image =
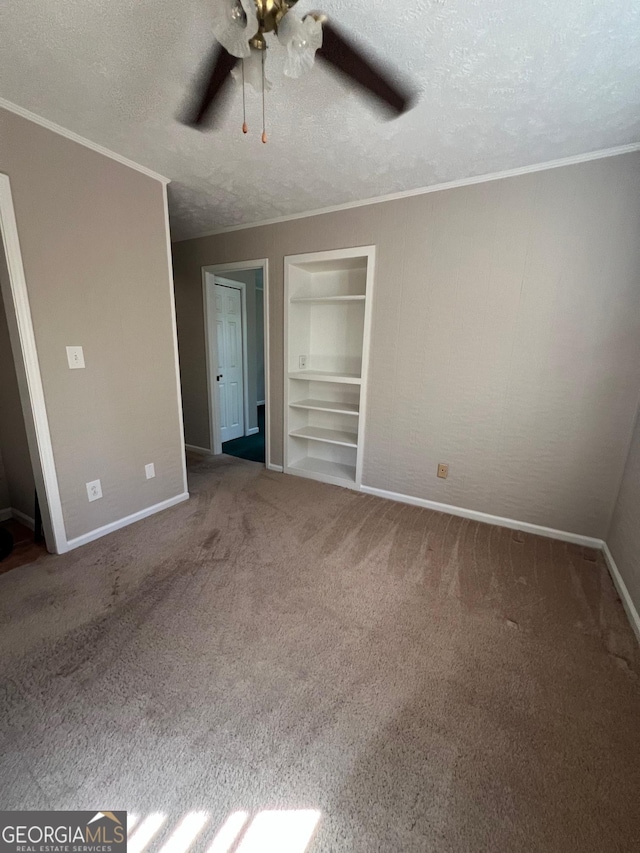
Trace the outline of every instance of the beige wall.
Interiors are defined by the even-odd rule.
[[[174,358],[171,293],[167,257],[162,183],[6,111],[0,109],[0,170],[10,177],[67,536],[71,539],[184,492],[179,410]],[[65,346],[83,345],[87,369],[71,371],[67,368]],[[85,482],[101,478],[104,499],[88,503]],[[143,465],[154,461],[157,478],[146,481]]]
[[[10,507],[23,513],[29,518],[34,519],[35,485],[20,397],[3,300],[0,293],[0,453],[2,461],[0,465],[0,482],[4,478],[6,503],[2,501],[2,485],[0,485],[0,509]],[[0,240],[0,277],[4,277],[7,273]]]
[[[378,246],[364,468],[366,485],[601,538],[607,531],[629,443],[640,381],[640,155],[636,153],[512,178],[174,244],[174,260],[187,441],[205,447],[208,435],[200,267],[267,256],[270,262],[271,458],[275,464],[282,462],[283,333],[283,256],[290,254],[369,244]],[[449,480],[435,477],[438,461],[450,463]]]
[[[607,543],[637,611],[640,614],[640,412],[636,423],[629,454],[625,468],[621,486],[615,508],[611,526],[607,539]]]

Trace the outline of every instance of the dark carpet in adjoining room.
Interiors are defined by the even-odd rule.
[[[229,817],[246,812],[256,834],[264,809],[288,820],[317,811],[319,820],[308,853],[480,853],[598,853],[637,850],[640,825],[640,653],[600,554],[581,547],[491,526],[265,470],[262,465],[226,456],[193,458],[190,463],[191,500],[66,555],[44,557],[24,569],[0,575],[0,805],[5,809],[127,809],[141,821],[160,814],[160,826],[144,853],[159,851],[184,817],[202,811],[204,826],[189,850],[206,851]]]
[[[233,456],[251,461],[265,463],[265,405],[258,406],[258,432],[248,436],[245,436],[222,443],[222,450],[224,454]]]
[[[34,533],[21,522],[14,519],[0,522],[0,526],[12,534],[14,544],[13,551],[0,562],[0,574],[30,564],[46,553],[46,547],[43,541],[36,543],[34,539]]]

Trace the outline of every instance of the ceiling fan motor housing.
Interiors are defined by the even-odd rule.
[[[277,31],[279,23],[286,14],[295,4],[298,0],[254,0],[256,8],[259,25],[258,33],[250,40],[250,46],[256,49],[264,50],[267,46],[264,36],[265,33]]]

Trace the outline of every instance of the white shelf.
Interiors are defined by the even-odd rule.
[[[298,379],[359,385],[361,384],[361,377],[359,374],[345,373],[338,373],[322,371],[305,370],[303,371],[294,371],[289,373],[289,379]]]
[[[354,448],[357,448],[357,434],[341,430],[336,430],[313,426],[312,425],[288,432],[291,437],[302,438],[320,442]]]
[[[293,303],[336,303],[359,302],[365,303],[365,295],[336,295],[334,296],[300,297],[292,297],[290,301]]]
[[[312,478],[320,480],[324,482],[335,482],[348,484],[352,486],[355,484],[355,466],[351,466],[343,463],[310,457],[305,457],[289,467],[293,471],[299,471]]]
[[[337,402],[314,399],[304,399],[289,404],[291,408],[295,408],[313,411],[321,411],[355,416],[359,416],[359,403]]]

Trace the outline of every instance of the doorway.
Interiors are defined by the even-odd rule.
[[[207,372],[207,388],[210,428],[210,445],[213,455],[223,453],[269,466],[268,343],[268,292],[267,260],[203,267],[203,287]]]
[[[14,540],[22,541],[25,526],[41,533],[50,552],[61,553],[66,550],[66,539],[45,404],[10,184],[8,176],[0,173],[0,393],[1,397],[0,452],[3,458],[0,468],[0,519],[12,522],[11,535]]]

